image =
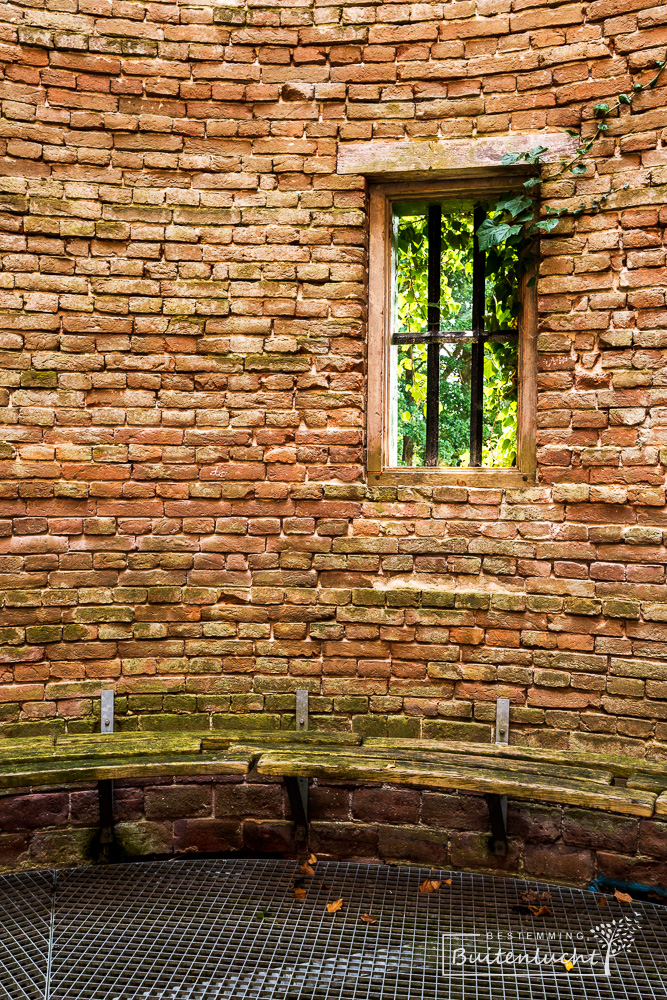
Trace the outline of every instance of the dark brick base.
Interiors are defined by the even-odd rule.
[[[310,784],[310,849],[327,858],[413,863],[516,875],[583,884],[600,875],[667,888],[667,822],[619,817],[602,812],[511,800],[508,811],[509,845],[507,857],[496,857],[489,852],[488,811],[483,796],[331,782],[324,785]],[[259,780],[252,774],[248,780],[193,778],[128,781],[115,787],[116,836],[121,852],[130,857],[195,853],[269,853],[295,857],[303,849],[295,840],[287,799],[280,781]],[[0,797],[0,871],[92,863],[95,859],[97,802],[94,785],[65,790],[22,790]]]

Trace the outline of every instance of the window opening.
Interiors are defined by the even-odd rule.
[[[397,467],[511,467],[516,465],[517,437],[517,386],[519,287],[516,250],[513,246],[495,247],[487,253],[480,249],[475,235],[486,214],[482,204],[441,202],[396,202],[393,207],[392,322],[390,392],[390,462]]]

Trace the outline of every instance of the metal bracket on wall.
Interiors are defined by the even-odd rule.
[[[98,794],[100,821],[100,832],[99,837],[100,853],[103,858],[108,858],[113,851],[115,842],[114,831],[113,804],[113,779],[100,779],[98,783]],[[114,733],[114,690],[106,689],[101,691],[101,733]]]
[[[289,777],[284,778],[293,818],[295,822],[295,838],[297,842],[307,842],[308,822],[308,777]],[[296,710],[295,727],[297,732],[308,730],[308,691],[300,688],[296,693]]]
[[[488,805],[491,828],[490,848],[496,856],[507,856],[507,795],[488,794],[486,800]],[[509,699],[497,698],[495,740],[496,744],[505,745],[509,743],[509,714],[510,704]]]

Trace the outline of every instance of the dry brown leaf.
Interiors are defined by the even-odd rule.
[[[520,893],[520,898],[524,903],[540,905],[547,903],[551,900],[551,893],[548,891],[541,891],[532,889],[528,889]]]
[[[450,877],[449,879],[443,880],[442,884],[445,885],[450,885],[452,884],[452,880]]]
[[[326,908],[329,913],[334,913],[341,909],[343,902],[342,898],[331,903],[327,904]]]
[[[305,899],[307,894],[306,889],[298,887],[294,889],[294,897],[297,899]]]
[[[605,896],[601,895],[600,895],[596,897],[596,902],[599,907],[603,906],[608,905],[608,901]]]
[[[377,918],[372,917],[369,913],[364,913],[360,918],[361,921],[371,924],[377,923]]]
[[[541,906],[529,905],[529,910],[536,916],[541,916],[550,915],[551,911],[548,906],[543,905]]]
[[[438,890],[441,886],[442,882],[439,880],[430,879],[425,879],[419,886],[419,893],[429,894],[434,892]]]
[[[614,892],[614,897],[620,902],[632,903],[634,901],[632,896],[626,893],[620,892],[617,888]]]
[[[303,874],[310,876],[314,876],[314,870],[308,862],[304,862],[299,869]]]
[[[316,863],[317,863],[317,856],[312,853],[311,852],[308,859],[308,863],[312,865]]]

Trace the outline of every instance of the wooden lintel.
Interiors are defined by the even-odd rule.
[[[372,141],[344,143],[339,146],[337,170],[339,174],[360,174],[385,177],[422,175],[427,178],[476,169],[498,168],[504,155],[510,152],[527,152],[539,145],[546,147],[545,162],[551,162],[563,155],[572,155],[576,148],[577,140],[558,131],[551,133],[534,132],[519,135],[468,139],[407,140],[390,142]]]

